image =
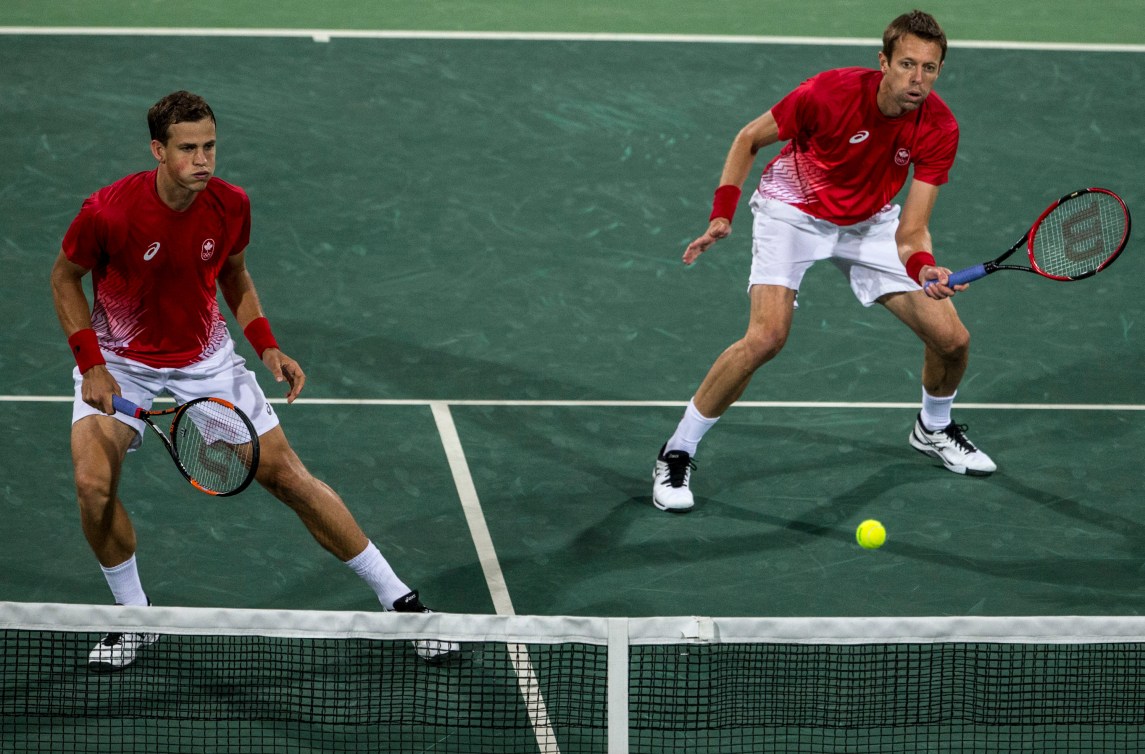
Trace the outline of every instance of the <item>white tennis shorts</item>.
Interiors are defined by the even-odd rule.
[[[749,285],[772,284],[798,291],[805,272],[818,260],[829,259],[847,276],[851,289],[862,304],[869,307],[881,297],[891,293],[916,291],[921,287],[909,278],[899,257],[895,238],[900,210],[899,205],[889,205],[867,221],[848,226],[841,226],[809,215],[781,201],[765,198],[756,193],[749,202],[754,212],[752,261]]]
[[[150,409],[156,396],[170,395],[180,404],[199,397],[219,397],[231,401],[251,419],[257,434],[261,436],[279,424],[279,419],[259,385],[253,372],[246,367],[245,360],[235,352],[233,340],[228,339],[225,345],[206,359],[182,368],[155,368],[107,351],[102,352],[110,372],[119,384],[123,397],[145,409]],[[77,367],[73,369],[74,393],[72,424],[87,416],[104,414],[81,400],[82,378]],[[140,447],[146,428],[142,421],[117,412],[114,416],[117,420],[134,428],[137,434],[131,445],[131,451]]]

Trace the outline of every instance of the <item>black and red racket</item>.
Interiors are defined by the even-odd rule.
[[[1131,218],[1125,202],[1114,192],[1101,188],[1084,188],[1066,195],[1049,206],[1020,240],[996,259],[952,273],[949,277],[948,286],[965,284],[1000,270],[1022,270],[1060,281],[1075,281],[1091,276],[1111,265],[1124,249],[1130,236]],[[1022,246],[1026,247],[1029,264],[1001,264]],[[927,287],[936,281],[926,281]]]

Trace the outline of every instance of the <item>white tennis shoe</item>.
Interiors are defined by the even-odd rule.
[[[910,444],[921,453],[939,459],[946,468],[956,473],[977,476],[985,476],[994,472],[997,467],[990,457],[975,446],[964,434],[968,426],[951,423],[941,430],[932,431],[925,428],[919,415],[909,439]]]
[[[461,649],[459,643],[443,640],[414,640],[415,651],[421,659],[434,664],[441,664],[449,662],[460,657]],[[392,610],[396,612],[429,613],[434,612],[421,603],[417,591],[413,591],[400,598],[393,605]]]
[[[148,633],[107,633],[89,654],[88,669],[97,672],[116,672],[124,669],[136,661],[140,650],[157,642],[159,638],[158,634]]]
[[[686,512],[694,506],[694,498],[689,486],[691,472],[696,466],[690,454],[681,450],[676,450],[665,453],[666,448],[662,447],[654,467],[653,478],[653,503],[657,509],[672,512]]]

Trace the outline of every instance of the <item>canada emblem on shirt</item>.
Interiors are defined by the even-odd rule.
[[[910,160],[910,151],[906,148],[899,148],[895,155],[895,163],[900,166],[905,166],[909,164]]]
[[[210,260],[213,256],[216,249],[216,243],[213,239],[209,238],[204,240],[201,246],[201,258],[204,262]]]

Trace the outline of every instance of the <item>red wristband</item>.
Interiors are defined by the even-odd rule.
[[[278,348],[278,345],[273,334],[267,317],[259,317],[249,323],[244,329],[244,334],[253,347],[260,358],[265,350],[269,348]]]
[[[96,332],[91,328],[87,328],[76,331],[67,339],[80,372],[82,374],[94,366],[106,363],[99,346]]]
[[[916,251],[906,261],[905,266],[907,274],[914,282],[919,283],[919,273],[924,266],[933,266],[937,263],[934,257],[929,251]]]
[[[734,216],[741,194],[741,189],[735,185],[726,184],[718,187],[715,191],[713,201],[713,209],[709,219],[723,218],[731,222]]]

